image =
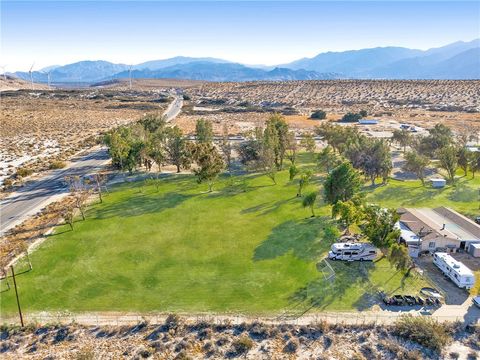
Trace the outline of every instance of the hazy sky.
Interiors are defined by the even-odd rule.
[[[63,2],[47,1],[1,1],[1,42],[0,65],[7,65],[7,71],[26,70],[35,62],[35,69],[54,64],[64,64],[82,60],[105,60],[127,64],[178,56],[210,56],[250,64],[280,64],[304,57],[310,57],[324,51],[336,51],[381,46],[401,46],[423,49],[440,46],[459,40],[467,41],[480,37],[480,1],[457,2],[437,1],[416,2],[412,1],[384,1],[366,2],[362,1],[308,2],[237,2],[233,1],[215,2],[158,1],[140,2],[116,1],[96,2],[72,1]]]

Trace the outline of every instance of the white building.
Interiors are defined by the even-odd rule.
[[[446,253],[439,253],[434,253],[433,263],[441,270],[443,274],[451,279],[458,287],[468,289],[472,288],[475,283],[475,277],[472,271],[462,263],[456,260],[451,256]]]

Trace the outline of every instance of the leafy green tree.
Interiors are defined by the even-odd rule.
[[[291,131],[289,131],[288,136],[288,144],[285,155],[286,155],[287,159],[290,160],[291,164],[295,164],[297,156],[297,152],[298,148],[297,141],[295,137],[295,133]]]
[[[362,217],[363,212],[362,211],[362,207],[355,203],[351,200],[345,202],[340,200],[335,204],[333,205],[332,210],[332,215],[334,218],[339,217],[345,226],[346,232],[348,234],[350,230],[350,226],[359,222]]]
[[[309,207],[311,211],[312,215],[312,217],[315,217],[314,207],[317,196],[317,193],[315,192],[310,192],[304,197],[302,201],[302,205],[304,208]]]
[[[407,129],[403,128],[401,129],[397,129],[393,131],[393,133],[392,140],[397,143],[403,148],[403,152],[405,153],[406,149],[407,146],[411,144],[412,140],[412,135]]]
[[[211,122],[207,120],[203,119],[198,119],[196,123],[196,137],[198,142],[201,143],[211,143],[213,140],[213,131]]]
[[[199,184],[200,183],[207,182],[210,192],[212,191],[214,182],[224,168],[224,163],[222,157],[219,153],[214,145],[210,143],[199,143],[192,145],[191,154],[192,159],[197,166],[193,170]]]
[[[299,172],[299,169],[293,164],[292,164],[289,169],[289,180],[292,181]]]
[[[273,114],[266,122],[266,127],[264,131],[264,142],[273,150],[275,163],[278,170],[281,170],[283,165],[283,161],[290,142],[289,129],[284,117],[278,114]]]
[[[263,172],[266,176],[272,180],[275,185],[277,184],[276,181],[277,166],[275,160],[275,153],[271,148],[267,146],[263,146],[259,155],[257,162],[257,169]]]
[[[299,181],[299,185],[297,195],[297,197],[301,197],[303,189],[305,189],[308,185],[313,175],[313,172],[310,170],[306,170],[305,172],[301,173]]]
[[[370,139],[360,135],[356,140],[350,143],[344,154],[350,161],[354,167],[361,170],[371,181],[373,186],[377,177],[382,177],[384,183],[386,182],[393,167],[391,157],[390,148],[386,141],[381,139]]]
[[[405,153],[405,163],[402,169],[406,171],[412,172],[421,180],[423,187],[425,184],[425,172],[427,167],[430,162],[428,158],[424,156],[413,151]]]
[[[327,115],[325,111],[321,110],[316,110],[311,114],[310,118],[313,119],[321,120],[326,119],[326,115]]]
[[[458,149],[457,158],[458,165],[464,172],[464,176],[467,176],[468,169],[470,161],[470,151],[469,151],[463,146]]]
[[[472,177],[475,178],[475,173],[478,171],[480,171],[480,151],[476,151],[478,152],[471,152],[470,156],[469,165],[470,169],[472,173]]]
[[[320,169],[323,170],[328,173],[332,169],[337,166],[338,166],[341,161],[340,157],[336,154],[334,152],[332,148],[333,147],[327,146],[321,150],[317,157],[317,163]]]
[[[449,146],[453,144],[453,134],[452,130],[448,127],[442,124],[436,124],[433,128],[429,129],[429,135],[421,138],[416,144],[417,150],[421,153],[426,156],[438,156],[438,152],[442,149]]]
[[[224,124],[222,136],[222,141],[220,145],[220,148],[222,152],[226,165],[228,171],[231,175],[232,161],[232,154],[233,148],[228,138],[228,131],[227,124]]]
[[[300,142],[300,145],[305,148],[307,152],[313,153],[315,150],[316,145],[315,142],[314,135],[311,133],[305,133],[302,138]]]
[[[455,174],[458,166],[457,149],[454,145],[449,145],[440,149],[438,152],[438,157],[440,161],[440,166],[447,171],[449,182],[453,183],[455,179]]]
[[[404,271],[408,270],[413,264],[411,257],[408,252],[407,247],[394,241],[391,246],[388,253],[387,257],[392,266],[395,266],[396,269]]]
[[[140,119],[138,122],[144,129],[147,132],[152,134],[159,131],[163,130],[166,126],[166,121],[164,117],[158,114],[149,114]]]
[[[367,117],[368,115],[368,114],[367,110],[362,109],[359,113],[359,115],[363,118]]]
[[[109,149],[109,153],[112,158],[113,165],[118,167],[122,170],[126,169],[125,168],[125,163],[131,149],[130,130],[125,127],[121,127],[115,130],[114,130],[106,135],[104,140]]]
[[[352,166],[348,161],[345,161],[332,170],[328,175],[324,183],[324,197],[326,202],[332,205],[336,204],[339,201],[347,201],[353,198],[357,194],[358,194],[362,186],[362,181],[359,173]]]
[[[372,244],[381,249],[384,254],[386,254],[388,249],[396,242],[400,235],[400,230],[395,227],[395,224],[399,221],[399,216],[395,209],[388,209],[382,208],[376,205],[369,205],[364,208],[364,215],[363,217],[364,221],[361,226],[363,234],[369,239]]]
[[[165,151],[169,162],[177,167],[177,172],[180,172],[181,167],[186,168],[190,168],[191,159],[189,150],[187,147],[187,143],[180,128],[179,129],[177,125],[168,129],[166,137]]]

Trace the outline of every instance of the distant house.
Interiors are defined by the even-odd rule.
[[[449,252],[455,252],[460,249],[477,254],[475,250],[470,249],[470,244],[480,244],[480,226],[473,221],[459,213],[447,207],[439,207],[434,209],[424,208],[403,208],[397,209],[401,219],[397,225],[401,233],[400,240],[409,246],[409,249],[412,256],[418,256],[418,252],[434,252],[438,251]]]
[[[378,124],[378,120],[374,119],[362,119],[358,120],[358,122],[360,125],[376,125]]]
[[[431,184],[433,188],[441,188],[445,187],[446,183],[446,180],[442,178],[433,178],[431,179],[430,180]]]

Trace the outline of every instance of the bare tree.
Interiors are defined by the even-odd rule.
[[[95,189],[97,192],[99,196],[100,203],[104,202],[103,201],[102,196],[102,184],[106,189],[106,182],[107,178],[106,174],[102,173],[96,173],[95,175],[94,173],[93,179],[95,183],[96,188]]]
[[[67,205],[62,209],[60,214],[61,216],[67,224],[69,224],[71,230],[73,231],[74,229],[74,224],[73,226],[74,220],[74,207],[70,205]]]

